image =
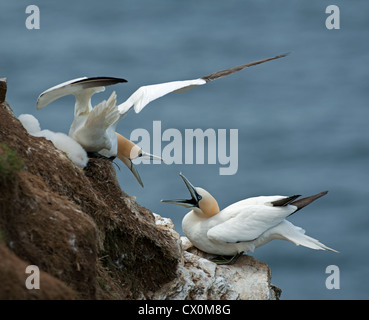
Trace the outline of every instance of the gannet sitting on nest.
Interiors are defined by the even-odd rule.
[[[161,202],[180,205],[192,210],[184,216],[182,223],[183,232],[195,247],[207,253],[223,256],[232,256],[219,260],[213,260],[219,264],[227,264],[232,263],[245,252],[253,252],[255,248],[263,245],[274,239],[287,240],[297,245],[301,245],[312,249],[336,251],[326,246],[315,239],[306,235],[303,229],[284,219],[291,215],[327,193],[327,191],[308,197],[297,200],[300,195],[288,196],[264,196],[249,198],[235,203],[222,210],[220,210],[217,202],[209,192],[202,188],[193,186],[184,175],[180,174],[191,195],[191,199],[167,200]]]
[[[37,101],[37,109],[40,109],[55,100],[64,96],[74,94],[76,99],[75,108],[75,116],[69,132],[69,136],[76,141],[85,149],[89,156],[99,156],[109,158],[113,158],[118,157],[132,172],[142,187],[144,186],[138,172],[131,161],[138,157],[144,157],[150,159],[162,159],[144,151],[138,146],[115,131],[116,126],[120,116],[116,103],[116,92],[112,93],[108,100],[104,100],[92,109],[91,98],[94,93],[105,91],[105,86],[126,82],[126,79],[107,77],[98,77],[90,78],[84,77],[65,82],[42,92]]]

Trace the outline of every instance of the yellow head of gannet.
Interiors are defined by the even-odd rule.
[[[161,201],[165,203],[180,205],[192,209],[195,213],[201,217],[205,218],[209,218],[219,213],[220,212],[218,204],[214,197],[210,193],[204,189],[199,187],[194,187],[188,179],[180,172],[180,175],[188,189],[191,195],[191,199],[164,200]]]
[[[274,239],[286,240],[296,244],[318,250],[326,250],[335,251],[311,237],[305,235],[305,231],[284,219],[328,193],[325,191],[315,195],[299,199],[300,195],[288,196],[263,196],[250,198],[236,202],[220,211],[217,202],[206,190],[192,185],[187,178],[180,174],[191,195],[191,199],[163,200],[161,202],[180,205],[192,209],[183,217],[182,228],[186,236],[196,247],[205,252],[212,254],[231,257],[224,260],[218,260],[214,261],[221,264],[233,263],[243,252],[252,251],[256,248]]]
[[[133,163],[132,160],[139,157],[146,158],[150,160],[159,160],[164,161],[163,159],[157,156],[148,153],[142,150],[142,148],[135,144],[133,142],[116,132],[115,133],[117,140],[117,156],[131,171],[134,175],[141,186],[143,187],[143,183],[138,172]]]

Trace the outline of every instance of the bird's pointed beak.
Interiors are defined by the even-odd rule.
[[[195,188],[187,178],[181,173],[180,174],[180,175],[184,182],[191,195],[191,199],[186,199],[166,200],[161,200],[161,202],[165,203],[178,205],[183,206],[187,208],[199,207],[198,203],[201,199],[201,197],[197,192]]]
[[[137,170],[132,162],[132,160],[128,158],[124,157],[120,157],[120,159],[131,171],[142,188],[144,188],[144,186],[139,174]]]
[[[149,160],[159,160],[165,163],[165,160],[162,158],[158,156],[151,154],[148,153],[142,150],[142,154],[141,158],[142,157]]]
[[[131,167],[130,169],[133,174],[138,182],[141,186],[143,189],[144,187],[144,186],[139,174],[136,168],[131,161]]]

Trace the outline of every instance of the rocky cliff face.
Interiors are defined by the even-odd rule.
[[[153,214],[120,189],[112,162],[101,159],[90,159],[86,168],[82,169],[76,166],[47,139],[30,136],[13,114],[5,99],[6,82],[3,78],[0,82],[0,281],[0,299],[273,299],[278,298],[280,290],[270,285],[270,271],[267,265],[246,255],[233,266],[217,266],[209,261],[184,238],[180,237],[169,220]],[[28,290],[24,284],[27,277],[25,270],[28,265],[37,265],[40,270],[40,289]]]

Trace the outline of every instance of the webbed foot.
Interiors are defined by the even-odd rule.
[[[243,253],[244,252],[240,252],[233,256],[224,256],[226,255],[215,256],[214,258],[208,259],[211,261],[217,264],[218,265],[230,265],[234,264]]]

